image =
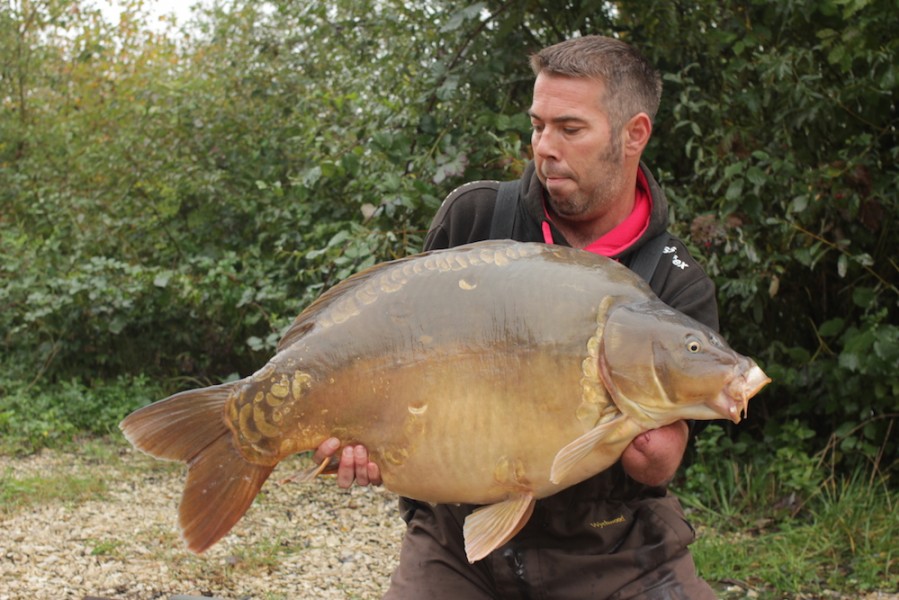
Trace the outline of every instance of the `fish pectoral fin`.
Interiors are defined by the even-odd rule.
[[[501,502],[479,508],[466,517],[463,529],[466,553],[469,562],[473,563],[483,558],[516,535],[527,522],[533,512],[536,501],[532,493],[525,493],[513,497]]]
[[[554,484],[560,484],[573,467],[580,461],[586,457],[600,444],[611,446],[625,440],[627,436],[634,437],[641,429],[631,418],[620,415],[613,419],[592,429],[568,444],[559,451],[554,459],[550,474],[550,481]]]

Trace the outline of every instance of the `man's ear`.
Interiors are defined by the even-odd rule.
[[[652,132],[652,122],[649,116],[645,113],[641,112],[631,118],[626,124],[623,132],[625,156],[640,156],[648,143]]]

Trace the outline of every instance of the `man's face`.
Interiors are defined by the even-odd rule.
[[[532,142],[538,177],[548,192],[550,206],[559,217],[573,221],[586,221],[604,215],[623,198],[633,200],[633,189],[627,190],[620,132],[612,132],[607,112],[601,106],[604,89],[603,82],[589,78],[576,78],[542,73],[536,77],[532,104],[529,113],[533,127]]]

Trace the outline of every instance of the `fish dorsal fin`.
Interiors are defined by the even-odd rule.
[[[536,500],[531,492],[517,495],[504,501],[479,508],[466,517],[463,530],[466,553],[469,562],[473,563],[483,558],[516,535],[527,522],[533,512]]]
[[[574,466],[593,452],[597,445],[609,446],[610,454],[609,466],[616,460],[623,449],[642,429],[635,421],[623,415],[619,415],[614,418],[593,428],[568,444],[559,451],[554,459],[550,474],[550,481],[555,484],[561,483]],[[613,448],[614,444],[621,447]]]

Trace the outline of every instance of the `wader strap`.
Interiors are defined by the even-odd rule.
[[[490,230],[490,239],[511,239],[517,213],[519,180],[500,183],[499,187]]]

